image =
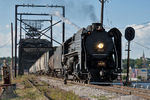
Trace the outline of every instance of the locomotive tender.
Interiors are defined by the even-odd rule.
[[[107,33],[100,23],[92,23],[94,24],[88,26],[87,28],[83,28],[81,29],[71,37],[67,40],[66,40],[62,46],[57,47],[50,59],[49,62],[49,71],[50,73],[61,74],[65,79],[65,81],[71,77],[73,80],[80,81],[88,83],[93,82],[111,82],[116,79],[121,72],[121,33],[117,28],[113,28],[109,31]],[[31,67],[37,67],[35,66],[30,67],[33,69],[36,69]],[[32,73],[37,71],[30,71]],[[40,67],[44,67],[46,65],[44,65]]]

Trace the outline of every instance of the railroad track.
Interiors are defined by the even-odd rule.
[[[67,81],[67,84],[78,85],[90,87],[97,89],[101,89],[106,91],[115,93],[125,95],[134,95],[142,98],[148,100],[150,100],[150,90],[135,88],[133,88],[125,86],[114,85],[112,86],[103,86],[95,85],[87,84],[79,83],[71,81]],[[47,77],[48,79],[52,79],[62,81],[64,80],[62,79],[50,77]]]
[[[150,100],[150,90],[147,90],[134,88],[123,86],[116,85],[110,86],[101,86],[97,85],[85,84],[85,86],[93,87],[94,88],[101,89],[105,90],[109,92],[114,92],[119,94],[128,95],[133,95],[138,96],[145,99]]]
[[[28,83],[30,83],[32,87],[36,88],[39,93],[44,95],[45,99],[46,100],[53,100],[45,93],[47,92],[43,92],[37,87],[40,86],[45,86],[43,85],[39,85],[37,81],[35,80],[28,79],[28,81],[27,79]]]
[[[120,86],[114,85],[113,88],[120,89],[124,90],[122,91],[127,91],[132,95],[138,96],[143,98],[146,99],[150,100],[150,90],[143,89],[135,88],[128,87],[124,86]]]
[[[93,87],[93,88],[102,89],[110,92],[114,92],[119,94],[128,95],[133,95],[138,96],[145,99],[150,100],[150,90],[147,90],[134,88],[123,86],[114,85],[112,86],[102,86],[94,85],[86,84],[86,86]]]

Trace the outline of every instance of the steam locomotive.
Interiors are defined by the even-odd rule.
[[[44,68],[39,68],[38,66],[38,70],[36,70],[38,64],[42,64],[36,62],[30,69],[30,73],[34,73],[42,71],[43,72],[51,73],[54,75],[62,75],[64,78],[65,84],[68,79],[71,79],[77,81],[81,81],[86,83],[95,82],[111,82],[116,79],[121,72],[121,38],[122,34],[121,33],[117,28],[113,28],[111,29],[107,32],[100,23],[92,23],[94,24],[88,26],[87,28],[83,28],[81,29],[71,37],[67,40],[66,40],[62,46],[57,47],[53,54],[54,55],[49,55],[51,59],[44,61],[50,65],[48,67],[44,65],[44,63],[39,67],[44,67],[47,69],[45,71]]]

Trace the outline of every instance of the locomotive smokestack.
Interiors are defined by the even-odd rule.
[[[103,27],[103,19],[104,7],[104,0],[99,0],[101,3],[101,23]]]

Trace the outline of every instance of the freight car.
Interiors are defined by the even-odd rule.
[[[49,70],[48,61],[49,63],[49,57],[53,54],[51,52],[53,51],[48,51],[42,55],[32,66],[29,70],[30,73],[34,74],[38,74],[43,75],[44,74],[48,74]]]
[[[49,74],[56,77],[62,77],[65,75],[63,73],[64,71],[62,63],[62,46],[58,46],[54,52],[54,54],[50,57],[49,62]]]

